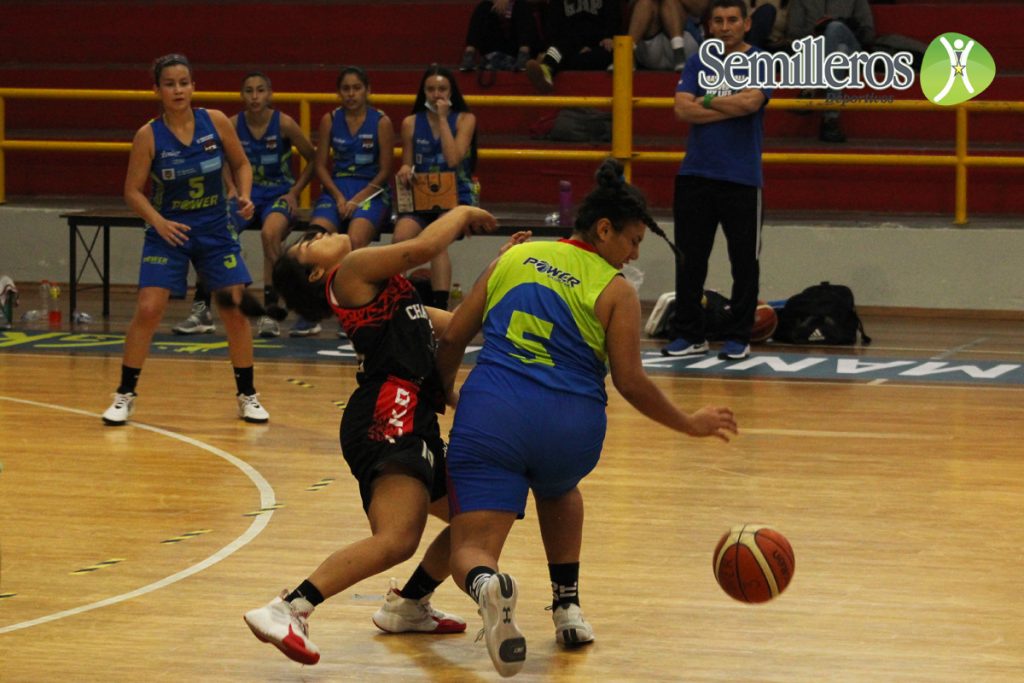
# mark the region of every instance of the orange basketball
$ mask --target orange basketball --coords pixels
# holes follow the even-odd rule
[[[750,339],[751,342],[761,342],[769,339],[776,329],[778,322],[778,318],[774,309],[768,304],[763,302],[759,302],[755,311],[755,320],[751,330]]]
[[[791,581],[795,567],[795,559],[792,547],[786,538],[776,530],[762,525],[747,524],[734,527],[721,538],[715,549],[713,559],[713,570],[717,581],[724,591],[737,600],[749,603],[763,603],[782,593]]]

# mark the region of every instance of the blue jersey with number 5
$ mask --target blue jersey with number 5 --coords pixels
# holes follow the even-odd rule
[[[182,223],[195,230],[210,230],[221,229],[227,224],[228,214],[222,170],[224,162],[223,144],[206,109],[194,108],[194,137],[188,145],[184,144],[170,131],[161,118],[154,119],[151,124],[154,136],[154,154],[150,174],[152,181],[151,203],[164,218]]]
[[[604,329],[594,311],[595,301],[619,272],[585,243],[572,240],[562,240],[555,242],[529,242],[510,248],[500,259],[489,279],[484,324],[484,344],[477,366],[493,364],[552,389],[606,401],[604,378],[608,368]]]

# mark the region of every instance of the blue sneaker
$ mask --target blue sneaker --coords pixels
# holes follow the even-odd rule
[[[722,360],[742,360],[750,357],[750,346],[739,341],[731,340],[726,341],[717,357]]]
[[[300,317],[289,332],[289,336],[294,337],[304,337],[316,335],[321,332],[321,325],[317,322],[312,322]]]
[[[676,338],[661,349],[662,355],[678,357],[704,355],[708,352],[709,348],[707,341],[692,343],[683,338]]]

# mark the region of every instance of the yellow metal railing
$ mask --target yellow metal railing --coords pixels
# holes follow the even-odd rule
[[[831,103],[823,100],[773,99],[767,106],[771,109],[874,111],[943,111],[955,114],[955,154],[790,153],[764,152],[764,163],[897,166],[947,166],[955,168],[955,224],[967,223],[967,171],[969,167],[1024,167],[1024,156],[970,155],[968,151],[968,113],[1024,113],[1024,102],[967,102],[951,107],[943,107],[924,100],[896,100],[889,102],[865,102]],[[588,107],[611,108],[613,123],[611,150],[588,149],[482,148],[478,151],[480,159],[599,161],[610,154],[623,162],[628,179],[631,175],[633,162],[681,162],[684,151],[638,151],[633,148],[633,110],[644,108],[672,108],[674,99],[667,97],[632,97],[632,41],[627,35],[615,38],[613,92],[611,97],[509,96],[467,96],[466,100],[472,107]],[[0,88],[0,205],[6,201],[5,151],[24,151],[129,152],[130,142],[63,141],[53,140],[11,140],[6,138],[5,105],[6,99],[30,99],[154,101],[153,91],[60,89]],[[298,103],[300,128],[309,136],[312,128],[310,104],[336,104],[336,94],[280,92],[274,95],[275,102]],[[373,94],[375,105],[412,105],[415,95]],[[238,102],[237,92],[200,92],[193,97],[199,102]],[[303,193],[303,205],[308,206],[309,188]]]

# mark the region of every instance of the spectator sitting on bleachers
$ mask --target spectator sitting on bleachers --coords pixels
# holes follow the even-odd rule
[[[826,54],[840,52],[848,54],[871,46],[875,36],[873,16],[867,0],[791,0],[789,7],[787,39],[791,41],[811,35],[824,35]],[[824,142],[846,142],[846,137],[839,124],[839,111],[826,111],[823,115],[819,137]],[[838,91],[829,91],[829,95],[838,97]]]
[[[628,32],[634,43],[634,59],[636,66],[653,70],[672,70],[681,71],[688,57],[696,53],[699,45],[699,23],[691,18],[692,14],[700,15],[706,0],[634,0],[630,3]]]
[[[605,70],[612,62],[613,37],[621,33],[623,14],[619,0],[606,0],[602,3],[582,3],[571,0],[553,0],[549,5],[546,33],[549,45],[541,60],[532,59],[526,63],[526,74],[533,85],[540,93],[549,93],[554,89],[553,81],[557,72],[564,69],[581,70]]]
[[[476,161],[476,117],[470,110],[450,70],[433,63],[426,70],[420,83],[411,114],[404,119],[401,128],[403,163],[396,175],[396,183],[410,188],[415,174],[454,173],[457,204],[475,206],[479,204],[478,192],[472,177]],[[447,311],[452,275],[450,256],[446,247],[430,260],[430,274],[433,297],[427,304]],[[413,239],[444,211],[413,211],[399,214],[394,230],[393,243]]]
[[[459,68],[461,72],[475,71],[479,57],[483,56],[482,69],[524,71],[529,57],[543,49],[533,6],[547,1],[545,0],[483,0],[475,8],[468,25],[465,46]]]

